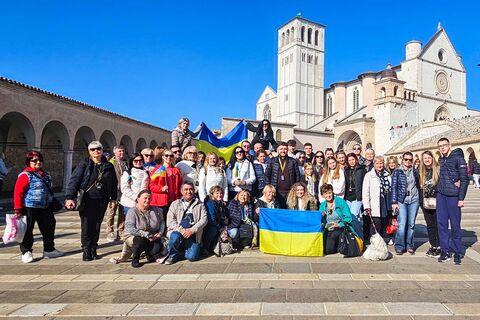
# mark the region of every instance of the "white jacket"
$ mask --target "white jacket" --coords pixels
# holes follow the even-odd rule
[[[327,183],[332,185],[333,187],[333,191],[334,195],[343,199],[344,198],[345,190],[345,176],[343,171],[342,168],[339,172],[340,177],[338,179],[334,179],[332,178],[334,173],[334,171],[330,171],[330,176],[327,182]],[[325,173],[321,176],[320,182],[323,181]]]
[[[371,209],[371,213],[372,217],[381,217],[380,202],[381,183],[374,169],[373,169],[366,173],[363,181],[362,194],[362,201],[364,209]],[[391,183],[391,176],[387,177]]]
[[[130,208],[135,207],[135,204],[138,193],[144,189],[148,189],[148,185],[149,177],[148,173],[143,169],[132,168],[130,176],[126,170],[121,177],[120,184],[122,196],[121,195],[120,203],[122,206]]]
[[[224,171],[219,172],[218,168],[216,167],[207,166],[202,168],[199,173],[199,198],[202,203],[208,194],[211,187],[215,186],[219,186],[223,189],[224,193],[224,201],[228,201],[228,186],[227,179],[226,175]]]
[[[182,173],[182,178],[183,182],[188,181],[193,183],[195,187],[195,192],[198,192],[198,171],[197,169],[192,167],[195,163],[192,161],[186,160],[182,160],[175,166],[180,169]]]
[[[242,190],[246,190],[251,191],[252,187],[256,180],[256,177],[253,165],[250,161],[245,159],[241,162],[237,162],[236,165],[238,164],[238,176],[235,176],[233,170],[227,167],[227,178],[229,186],[229,190],[238,192]],[[245,180],[246,185],[239,186],[235,186],[234,183],[237,179],[241,180]]]

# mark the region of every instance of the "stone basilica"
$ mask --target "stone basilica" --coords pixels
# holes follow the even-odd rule
[[[466,108],[466,70],[462,62],[461,56],[457,53],[444,28],[439,23],[436,32],[425,45],[415,39],[405,44],[405,56],[403,61],[393,66],[388,64],[384,70],[364,72],[352,80],[333,83],[326,88],[324,84],[325,26],[298,16],[286,23],[278,29],[278,86],[276,90],[269,86],[265,87],[256,104],[256,120],[270,119],[278,140],[296,139],[299,145],[308,141],[313,144],[315,150],[333,146],[339,150],[350,151],[354,143],[358,142],[365,146],[372,146],[379,154],[392,153],[408,145],[437,135],[457,127],[453,122],[457,119],[476,118],[480,113]],[[224,118],[222,124],[222,132],[228,130],[236,119]]]

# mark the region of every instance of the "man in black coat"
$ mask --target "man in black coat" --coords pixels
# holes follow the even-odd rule
[[[277,194],[277,198],[282,208],[286,208],[286,202],[287,196],[293,184],[300,181],[300,172],[296,160],[287,155],[288,150],[286,142],[280,142],[277,148],[278,156],[272,159],[268,165],[265,172],[265,185],[271,184],[276,188]]]

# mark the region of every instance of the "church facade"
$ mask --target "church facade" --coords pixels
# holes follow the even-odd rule
[[[301,142],[309,141],[314,143],[314,149],[325,149],[326,145],[315,145],[316,135],[322,135],[322,141],[325,141],[325,132],[330,134],[329,146],[349,152],[355,143],[361,143],[364,147],[371,146],[380,154],[386,153],[393,148],[418,126],[433,122],[478,115],[477,111],[467,109],[466,98],[466,71],[460,55],[456,51],[445,30],[439,23],[437,31],[425,45],[414,39],[405,45],[405,58],[397,65],[386,64],[385,70],[364,72],[352,80],[333,83],[325,88],[324,83],[325,26],[297,16],[278,29],[278,63],[277,90],[267,85],[256,103],[256,120],[269,119],[276,126],[280,128],[282,123],[294,125],[294,135],[296,130],[303,133]]]

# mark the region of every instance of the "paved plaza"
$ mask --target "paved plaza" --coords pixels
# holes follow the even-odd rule
[[[35,263],[27,264],[21,263],[18,245],[0,246],[0,316],[11,318],[28,317],[42,319],[114,319],[125,317],[132,319],[187,319],[191,318],[210,319],[251,319],[258,318],[283,319],[386,319],[480,319],[480,244],[476,241],[479,228],[480,191],[471,188],[467,197],[467,206],[463,211],[464,241],[469,247],[462,265],[457,267],[452,262],[441,264],[423,254],[428,247],[423,215],[418,215],[416,232],[417,254],[398,256],[383,262],[366,261],[362,257],[346,259],[338,255],[316,258],[306,258],[265,255],[257,250],[249,250],[223,258],[211,257],[195,263],[181,262],[171,265],[147,264],[135,270],[129,263],[109,264],[109,258],[117,256],[121,250],[121,243],[107,243],[103,233],[99,252],[103,259],[90,262],[82,262],[79,241],[79,219],[76,212],[57,213],[56,247],[68,254],[60,259],[41,259],[41,237],[36,230],[34,251]]]

